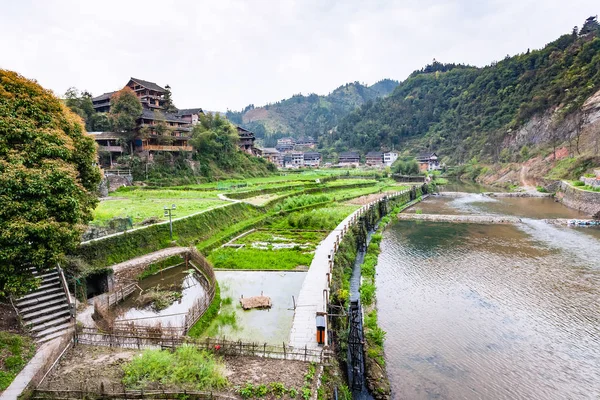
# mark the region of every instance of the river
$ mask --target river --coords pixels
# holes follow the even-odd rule
[[[377,269],[377,296],[380,326],[387,332],[385,347],[387,367],[394,399],[600,399],[600,231],[596,228],[571,228],[546,224],[542,219],[583,217],[582,215],[548,199],[501,198],[491,199],[472,194],[457,198],[433,197],[416,206],[424,213],[459,214],[503,214],[521,217],[523,223],[516,225],[496,225],[429,223],[410,221],[395,222],[386,230]]]

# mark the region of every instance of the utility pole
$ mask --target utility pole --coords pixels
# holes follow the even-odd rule
[[[170,236],[171,241],[173,240],[173,236],[172,217],[172,211],[176,209],[176,205],[174,204],[172,204],[170,208],[168,206],[164,206],[164,217],[169,216]]]

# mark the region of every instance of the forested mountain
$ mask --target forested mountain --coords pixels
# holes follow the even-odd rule
[[[391,95],[375,101],[369,101],[343,119],[334,133],[328,137],[327,148],[338,151],[353,148],[365,151],[392,148],[414,152],[433,150],[450,157],[451,161],[460,162],[476,157],[493,160],[517,129],[534,117],[550,112],[557,123],[578,110],[588,97],[600,89],[600,27],[596,17],[589,17],[580,31],[576,26],[571,33],[562,36],[539,50],[525,52],[481,68],[457,64],[444,64],[436,62],[410,75],[408,79],[398,85]]]
[[[366,86],[356,82],[347,84],[339,87],[326,96],[311,94],[306,96],[302,95],[295,95],[288,99],[261,107],[248,106],[239,112],[228,111],[226,115],[229,120],[255,132],[258,138],[263,139],[263,146],[274,146],[276,139],[286,136],[298,137],[309,136],[318,138],[338,124],[339,120],[366,102],[388,95],[399,83],[389,79],[384,79],[371,86]]]

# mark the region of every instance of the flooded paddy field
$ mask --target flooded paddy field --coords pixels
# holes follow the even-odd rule
[[[204,334],[208,336],[228,339],[279,345],[288,341],[294,313],[292,295],[297,299],[306,274],[305,272],[291,271],[272,272],[260,271],[216,271],[215,273],[220,286],[222,302],[221,314],[234,316],[223,321],[217,318]],[[243,310],[238,302],[241,296],[247,297],[262,295],[271,297],[272,305],[271,309],[263,309]]]
[[[544,218],[579,218],[581,214],[545,198],[502,198],[480,201],[476,195],[457,198],[432,197],[417,206],[425,213],[462,214],[477,213],[519,216],[523,222],[515,225],[482,225],[404,221],[393,223],[385,233],[378,265],[377,296],[380,324],[387,333],[385,345],[387,367],[395,399],[590,399],[600,398],[600,263],[600,230],[596,228],[575,228],[545,224]]]
[[[160,322],[163,326],[179,327],[184,326],[185,315],[197,299],[204,297],[206,294],[198,276],[191,270],[183,265],[166,269],[156,274],[139,281],[139,289],[117,306],[115,322],[133,322],[142,325],[155,325]],[[159,304],[146,297],[150,293],[156,295],[151,299],[158,299]]]

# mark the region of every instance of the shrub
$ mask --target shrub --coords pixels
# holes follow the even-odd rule
[[[580,187],[585,186],[585,183],[581,181],[574,181],[573,184],[573,186]]]
[[[360,288],[360,296],[362,304],[365,306],[371,305],[373,302],[374,297],[376,288],[374,284],[370,282],[363,282],[363,283]]]
[[[127,386],[133,388],[142,388],[150,384],[177,385],[187,388],[201,390],[223,389],[229,383],[223,374],[224,366],[221,361],[216,359],[214,355],[193,346],[184,345],[177,348],[173,353],[162,350],[147,350],[141,355],[134,358],[123,367],[124,373],[123,383]]]

